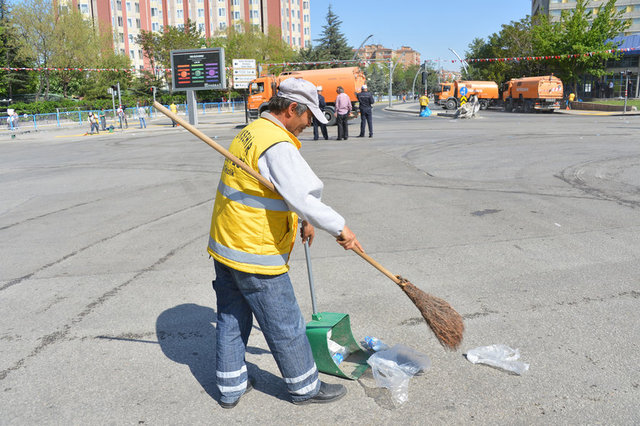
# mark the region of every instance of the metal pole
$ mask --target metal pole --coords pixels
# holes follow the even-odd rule
[[[392,99],[391,101],[392,93],[392,85],[393,65],[392,60],[393,59],[389,58],[389,83],[388,96],[389,96],[388,103],[390,108],[392,105]]]
[[[118,94],[119,104],[120,105],[122,105],[121,98],[121,94],[120,85],[118,81],[117,86]]]
[[[358,49],[354,52],[354,56],[353,56],[352,60],[355,60],[357,56],[358,55],[360,50],[366,42],[369,39],[374,35],[372,34],[365,38],[365,39],[361,44]]]
[[[624,109],[623,114],[626,114],[627,106],[628,92],[629,76],[629,72],[627,69],[626,74],[625,93]]]

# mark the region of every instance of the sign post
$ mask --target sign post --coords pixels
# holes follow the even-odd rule
[[[175,50],[171,52],[172,88],[176,91],[187,91],[187,106],[189,113],[189,122],[193,125],[197,125],[197,103],[195,95],[195,91],[200,90],[223,90],[227,88],[226,81],[224,48],[209,48],[203,49]]]
[[[232,59],[233,69],[233,85],[234,89],[244,89],[243,99],[245,111],[245,122],[248,123],[247,94],[250,83],[257,77],[256,64],[255,59]]]

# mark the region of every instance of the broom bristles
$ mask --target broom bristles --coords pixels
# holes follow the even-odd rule
[[[442,299],[428,294],[418,288],[410,282],[402,277],[398,276],[401,281],[400,285],[403,290],[419,310],[440,343],[446,348],[453,350],[458,348],[463,338],[464,326],[463,320],[460,314],[455,311],[451,305]]]

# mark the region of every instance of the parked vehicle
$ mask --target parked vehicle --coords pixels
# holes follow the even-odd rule
[[[448,110],[456,109],[462,104],[461,99],[463,95],[468,100],[471,95],[476,95],[478,99],[481,109],[486,109],[490,106],[495,104],[500,100],[498,85],[492,81],[455,81],[451,82],[441,83],[436,89],[434,96],[435,103]]]
[[[504,84],[503,89],[502,98],[504,106],[504,110],[509,112],[519,110],[526,112],[531,112],[536,110],[543,111],[553,111],[560,108],[563,95],[563,84],[561,80],[553,75],[545,76],[525,77],[516,79],[512,79]]]
[[[286,79],[293,77],[302,78],[309,81],[317,86],[322,86],[326,104],[325,115],[330,125],[334,125],[336,121],[335,112],[335,102],[337,95],[336,88],[341,85],[352,103],[357,103],[356,93],[360,92],[362,87],[366,82],[366,77],[358,67],[345,67],[339,68],[293,71],[286,71],[277,76],[271,75],[260,76],[250,83],[250,94],[247,101],[248,105],[249,116],[252,120],[258,118],[261,113],[266,110],[269,99],[277,92],[278,85]]]

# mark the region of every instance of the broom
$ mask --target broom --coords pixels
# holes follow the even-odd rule
[[[457,349],[462,341],[464,326],[462,317],[455,311],[451,305],[444,300],[424,292],[407,280],[398,275],[394,275],[371,257],[357,248],[353,248],[353,251],[397,284],[411,300],[418,309],[438,340],[445,348],[453,350]],[[153,105],[157,110],[176,122],[231,161],[272,191],[277,192],[273,184],[238,158],[193,126],[167,109],[155,100]]]

